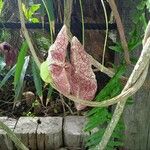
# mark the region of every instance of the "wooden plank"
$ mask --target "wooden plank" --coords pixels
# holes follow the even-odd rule
[[[54,149],[58,149],[61,145],[62,147],[63,142],[62,137],[62,117],[43,117],[39,118],[40,120],[40,124],[38,125],[37,132],[37,141],[38,149],[43,149],[47,150]]]
[[[16,127],[14,131],[16,134],[27,147],[32,150],[37,150],[36,135],[37,128],[38,124],[37,122],[38,118],[36,117],[32,118],[34,117],[20,117],[18,121]]]
[[[81,148],[83,150],[84,148],[84,138],[86,135],[83,131],[84,124],[86,121],[85,117],[81,116],[68,116],[64,118],[64,124],[63,128],[64,136],[64,140],[65,146],[71,148],[72,150],[74,149]]]
[[[6,132],[1,129],[0,130],[0,150],[13,150],[14,146],[13,147],[13,143],[9,138],[6,133]],[[0,117],[0,121],[1,121],[11,129],[14,130],[17,120],[15,119],[10,118],[6,117]]]

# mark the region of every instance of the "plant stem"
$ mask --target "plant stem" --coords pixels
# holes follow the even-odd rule
[[[26,28],[25,23],[24,17],[22,9],[22,0],[18,0],[18,4],[20,17],[22,31],[27,42],[29,47],[34,60],[39,68],[40,68],[40,64],[41,64],[38,58],[35,50],[33,46],[28,32]]]
[[[108,2],[112,10],[114,17],[116,21],[117,26],[120,37],[122,47],[124,51],[124,56],[126,63],[127,64],[131,64],[129,53],[128,45],[126,39],[124,31],[124,28],[120,17],[119,13],[117,9],[117,7],[114,1],[115,0],[108,0]]]
[[[70,31],[71,17],[72,10],[73,0],[64,0],[64,24],[67,26],[69,39],[72,39],[72,35]]]
[[[82,4],[82,0],[79,0],[80,6],[81,15],[82,23],[82,43],[84,47],[85,43],[85,35],[84,32],[85,34],[84,21],[83,9]]]
[[[103,0],[101,0],[102,5],[104,12],[105,18],[106,28],[106,32],[104,46],[103,51],[102,64],[104,67],[105,55],[106,49],[108,37],[108,18],[106,8]],[[103,66],[102,69],[103,71]]]

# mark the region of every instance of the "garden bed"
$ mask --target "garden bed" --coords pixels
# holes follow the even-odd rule
[[[83,132],[83,128],[85,121],[85,117],[79,116],[68,116],[64,117],[21,117],[17,120],[12,118],[4,117],[0,117],[0,120],[13,130],[14,132],[21,140],[30,150],[38,150],[36,149],[43,150],[61,149],[63,148],[67,150],[85,149],[84,148],[84,141],[85,133]],[[14,144],[12,142],[8,137],[6,133],[2,130],[0,130],[0,149],[5,150],[11,150],[16,148]]]

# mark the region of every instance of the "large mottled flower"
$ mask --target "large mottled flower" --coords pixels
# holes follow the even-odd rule
[[[56,86],[59,91],[63,94],[63,93],[67,94],[71,94],[78,98],[87,100],[91,100],[94,98],[97,88],[97,84],[95,76],[92,69],[91,62],[88,56],[83,47],[76,37],[73,37],[71,44],[71,51],[70,58],[71,62],[67,62],[66,59],[68,41],[67,30],[65,24],[59,33],[54,44],[50,47],[48,56],[47,60],[50,73],[53,82]],[[76,108],[79,110],[85,109],[83,108],[87,107],[76,103]]]
[[[9,43],[5,42],[4,42],[0,44],[0,53],[2,53],[4,55],[5,59],[5,60],[7,67],[10,67],[14,65],[16,61],[18,51],[16,50],[18,49],[13,48]]]

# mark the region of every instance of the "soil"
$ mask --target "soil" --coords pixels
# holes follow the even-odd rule
[[[14,105],[14,92],[13,87],[14,89],[12,82],[13,84],[13,77],[7,82],[1,90],[0,88],[0,116],[7,116],[15,118],[17,118],[21,116],[57,116],[76,115],[83,115],[88,111],[86,110],[92,109],[88,107],[82,111],[77,111],[75,107],[73,102],[67,99],[61,95],[56,91],[53,91],[53,93],[49,102],[47,106],[46,105],[46,101],[47,93],[46,89],[43,93],[44,93],[43,99],[43,103],[42,105],[40,99],[35,95],[36,91],[34,85],[33,79],[28,74],[25,78],[24,92],[23,93],[20,99],[22,99],[18,102],[16,102],[15,108]],[[106,84],[109,80],[109,78],[105,75],[98,72],[96,72],[96,74],[97,82],[100,83],[98,87],[98,91],[100,91]]]

